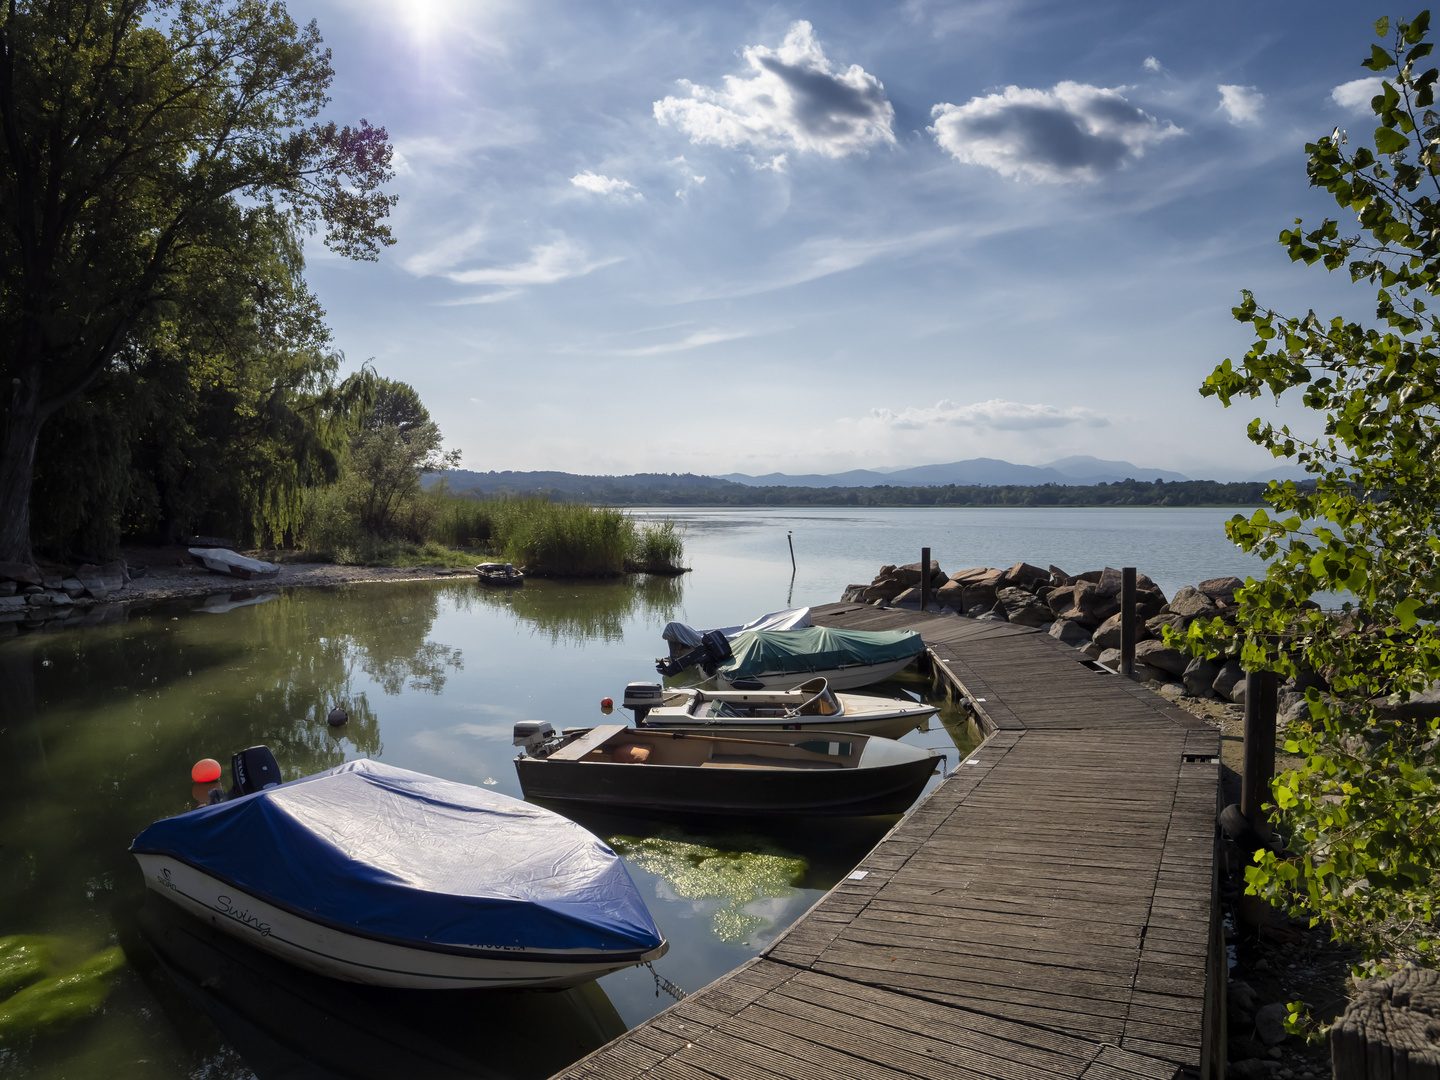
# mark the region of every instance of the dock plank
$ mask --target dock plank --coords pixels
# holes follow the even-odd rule
[[[852,604],[812,608],[815,624],[855,629],[914,629],[925,638],[936,678],[972,707],[988,738],[860,863],[868,878],[842,882],[755,959],[557,1075],[652,1080],[946,1080],[1040,1080],[1151,1080],[1220,1075],[1204,1054],[1214,914],[1218,732],[1139,685],[1084,665],[1082,655],[1030,627]]]

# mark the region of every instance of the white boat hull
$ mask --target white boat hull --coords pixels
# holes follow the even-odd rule
[[[273,905],[167,855],[135,853],[147,886],[197,917],[262,950],[315,973],[355,983],[415,989],[451,989],[545,987],[561,988],[580,984],[620,969],[660,958],[668,949],[668,942],[644,954],[616,960],[588,950],[529,950],[519,947],[501,954],[422,948],[352,933],[312,921]]]
[[[854,689],[882,681],[904,669],[915,659],[914,655],[877,664],[855,665],[832,669],[790,672],[768,672],[740,678],[742,682],[753,680],[763,684],[763,688],[769,690],[782,690],[795,689],[803,683],[820,678],[826,679],[830,688],[835,691]],[[716,684],[721,689],[734,689],[730,681],[722,671],[716,677]]]

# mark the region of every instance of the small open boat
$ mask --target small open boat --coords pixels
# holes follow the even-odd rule
[[[913,631],[857,631],[814,626],[802,629],[744,632],[729,641],[731,657],[717,666],[716,683],[719,688],[789,690],[816,678],[825,678],[833,691],[853,689],[884,680],[907,666],[926,648],[920,634]]]
[[[835,732],[796,732],[753,727],[702,733],[608,725],[587,729],[570,729],[556,737],[548,723],[518,724],[514,740],[526,750],[514,761],[525,798],[651,813],[715,816],[860,816],[904,813],[918,797],[942,756],[931,751],[875,736]]]
[[[636,713],[637,726],[662,728],[765,727],[789,730],[820,730],[841,731],[895,738],[908,732],[937,711],[935,706],[893,698],[831,691],[823,677],[800,684],[795,690],[718,690],[689,687],[667,688],[658,683],[629,683],[622,704]]]
[[[237,796],[157,822],[139,834],[131,845],[148,887],[220,929],[305,969],[352,982],[417,989],[570,986],[664,955],[668,948],[620,859],[605,843],[564,817],[500,794],[363,759],[280,785],[277,766],[265,748],[250,748],[232,762]]]
[[[510,563],[495,563],[481,563],[474,567],[480,584],[499,586],[522,586],[524,581],[524,574]]]

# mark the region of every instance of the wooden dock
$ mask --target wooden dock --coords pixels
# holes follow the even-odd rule
[[[939,679],[971,701],[988,738],[840,883],[762,954],[557,1075],[622,1080],[906,1080],[1026,1080],[1057,1076],[1093,1080],[1223,1076],[1225,956],[1215,900],[1215,822],[1219,774],[1219,732],[1135,683],[1089,666],[1082,654],[1028,627],[838,603],[812,610],[816,624],[855,629],[917,629],[923,634]]]

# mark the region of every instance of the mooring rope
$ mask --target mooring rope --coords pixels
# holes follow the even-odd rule
[[[655,980],[656,988],[657,999],[662,988],[677,1001],[683,1000],[687,995],[685,991],[677,985],[658,973],[654,968],[652,962],[645,962],[642,966],[649,969]]]

